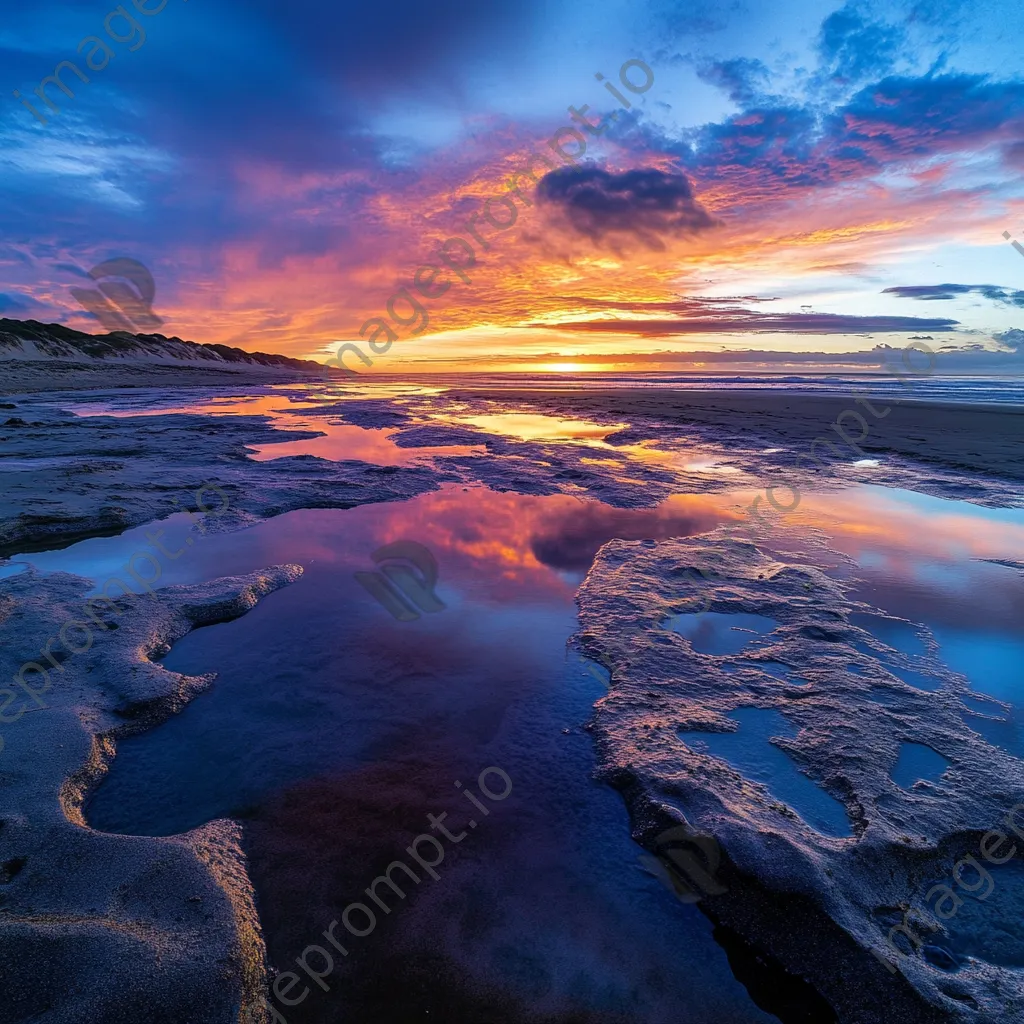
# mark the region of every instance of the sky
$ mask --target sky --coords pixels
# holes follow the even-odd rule
[[[42,0],[6,9],[0,34],[6,89],[0,89],[0,315],[105,332],[71,292],[95,286],[87,271],[109,259],[134,259],[150,270],[162,334],[326,361],[345,345],[344,363],[362,372],[409,373],[461,370],[786,370],[890,365],[912,339],[933,349],[947,372],[1024,373],[1024,251],[1024,139],[1024,9],[1005,0],[823,3],[819,0],[628,0],[522,0],[506,6],[447,0],[354,4],[330,0],[125,0]],[[58,82],[40,85],[64,61]]]

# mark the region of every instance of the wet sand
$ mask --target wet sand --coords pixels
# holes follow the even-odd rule
[[[833,396],[776,391],[708,391],[629,388],[600,390],[458,389],[448,394],[451,399],[494,401],[554,414],[626,419],[636,427],[643,418],[665,426],[688,426],[715,433],[719,442],[742,441],[748,445],[752,434],[763,438],[767,447],[781,445],[795,450],[786,462],[795,463],[795,455],[805,448],[808,453],[816,438],[828,438],[843,459],[870,458],[885,452],[972,475],[983,473],[1010,480],[1024,480],[1024,409],[1010,406],[957,404],[910,398],[898,401],[872,395],[870,382],[865,382],[863,392]],[[829,463],[836,455],[826,445],[818,445],[813,454]],[[852,444],[847,444],[833,426],[839,420]],[[806,473],[814,466],[809,458],[802,463]]]

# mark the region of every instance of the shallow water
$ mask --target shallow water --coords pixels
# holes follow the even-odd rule
[[[680,738],[695,750],[703,750],[726,761],[750,780],[764,784],[774,797],[794,810],[811,826],[826,835],[841,838],[852,836],[852,826],[843,804],[801,772],[796,764],[782,748],[771,742],[772,737],[793,737],[800,731],[777,710],[758,708],[740,708],[726,716],[740,726],[736,732],[723,733],[692,730],[680,732]]]
[[[901,745],[897,761],[892,770],[891,774],[894,782],[903,789],[910,789],[918,780],[937,782],[951,762],[924,744],[905,742]]]
[[[487,454],[483,445],[450,445],[442,447],[402,448],[392,441],[393,430],[368,428],[353,425],[328,422],[323,419],[309,420],[299,417],[290,417],[286,422],[278,421],[277,425],[283,429],[319,431],[323,436],[252,446],[253,452],[251,456],[255,461],[265,461],[288,456],[309,455],[334,461],[354,459],[384,466],[410,466],[427,461],[434,456],[448,457]]]
[[[565,647],[577,624],[573,597],[600,546],[611,538],[656,539],[692,535],[736,519],[754,496],[750,489],[672,497],[649,509],[627,509],[565,495],[539,497],[450,485],[407,502],[292,512],[236,533],[197,532],[184,512],[154,524],[50,552],[17,555],[0,569],[0,580],[30,564],[45,572],[72,571],[101,584],[159,539],[177,557],[163,558],[157,587],[203,581],[286,562],[303,564],[306,574],[240,619],[196,631],[175,645],[164,664],[177,672],[218,674],[214,686],[157,729],[120,742],[109,774],[85,807],[92,828],[140,834],[176,834],[223,815],[241,818],[272,961],[281,969],[420,831],[428,830],[426,813],[446,810],[473,833],[446,858],[439,881],[405,905],[346,980],[346,1013],[373,1018],[381,999],[424,988],[401,965],[427,956],[475,1010],[431,1004],[432,1019],[482,1019],[499,1003],[554,1020],[573,1011],[590,1020],[746,1022],[767,1020],[735,978],[700,909],[676,902],[641,866],[619,794],[591,780],[595,752],[584,726],[605,686]],[[806,493],[798,513],[776,518],[764,546],[785,558],[810,562],[851,586],[855,597],[884,613],[852,617],[875,641],[859,646],[864,657],[882,658],[896,679],[921,689],[951,688],[963,696],[965,725],[1013,753],[1024,754],[1018,719],[1024,711],[1024,576],[987,560],[1019,558],[1024,550],[1024,514],[858,484],[838,492]],[[735,733],[684,732],[682,739],[728,761],[826,836],[852,834],[844,806],[808,777],[772,738],[796,734],[785,714],[741,707]],[[309,403],[283,390],[253,400],[208,395],[174,412],[269,415],[276,427],[321,430],[325,436],[260,446],[256,460],[299,454],[393,465],[477,451],[474,444],[418,449],[395,445],[393,428],[353,425],[334,415],[308,415]],[[621,426],[539,417],[505,418],[502,423],[465,422],[493,433],[594,449],[586,463],[622,475],[622,456],[724,478],[735,473],[718,451],[666,451],[639,439],[613,446],[604,439]],[[405,621],[375,601],[367,576],[389,586],[372,554],[401,540],[425,545],[439,562],[438,611],[405,600]],[[678,615],[670,623],[701,655],[754,654],[778,623],[761,615]],[[474,827],[455,781],[470,783],[490,764],[511,777],[514,792]],[[892,776],[904,788],[942,774],[928,753],[905,744]],[[113,397],[91,409],[125,415],[172,410],[136,395]],[[333,993],[296,1020],[335,1020],[340,1012]],[[743,662],[801,687],[808,682],[779,662]],[[876,688],[877,700],[891,703],[895,691]]]
[[[570,386],[575,390],[622,387],[627,388],[714,391],[790,391],[846,396],[865,390],[880,396],[897,397],[905,401],[927,399],[953,403],[989,403],[1013,406],[1024,405],[1024,385],[1017,379],[959,375],[947,377],[940,374],[913,377],[912,390],[896,376],[877,374],[855,376],[786,374],[774,375],[714,374],[693,372],[679,373],[669,371],[636,373],[595,371],[574,373],[569,386],[563,376],[554,373],[524,374],[479,373],[432,377],[433,382],[465,387],[468,382],[484,388],[522,388],[560,390]],[[905,368],[898,366],[899,376],[905,376]],[[391,380],[382,375],[380,385]]]
[[[897,679],[923,691],[951,685],[937,673],[950,670],[977,694],[989,694],[1010,704],[1014,714],[1008,724],[998,703],[970,704],[997,721],[970,715],[966,725],[1011,752],[1024,754],[1016,717],[1024,711],[1024,581],[1017,570],[981,559],[1014,557],[1024,550],[1024,511],[1000,510],[862,485],[836,494],[808,494],[798,515],[781,518],[766,539],[850,582],[856,597],[907,623],[875,615],[853,616],[854,623],[869,631],[883,647],[859,644],[866,657],[879,658]],[[361,533],[361,560],[352,556],[351,571],[372,569],[368,554],[381,544],[401,536],[423,537],[428,547],[459,551],[458,556],[501,560],[517,550],[514,573],[524,572],[526,563],[555,569],[570,594],[602,543],[614,536],[632,539],[691,535],[727,521],[750,502],[750,492],[672,497],[654,509],[618,509],[565,496],[537,497],[449,487],[411,502],[351,510],[346,521]],[[250,571],[280,561],[299,561],[314,578],[318,562],[335,558],[327,541],[315,542],[316,532],[297,546],[291,516],[334,513],[290,513],[257,528],[226,536],[197,534],[183,512],[158,523],[164,548],[184,551],[174,562],[164,558],[158,587]],[[0,570],[7,576],[30,563],[46,571],[72,571],[100,581],[123,571],[134,552],[147,552],[154,527],[139,527],[115,537],[94,538],[55,552],[16,555]],[[753,632],[743,632],[736,616],[678,615],[673,623],[703,653],[723,655],[756,647],[774,622],[750,622]],[[922,636],[929,632],[938,642],[937,654],[924,659]],[[829,547],[808,543],[808,536],[821,533]],[[284,545],[268,540],[282,531],[290,539]],[[393,524],[386,533],[372,527],[377,522]],[[768,665],[770,674],[787,673]],[[913,668],[898,661],[905,654]],[[449,584],[442,572],[441,591]]]
[[[581,727],[603,688],[564,647],[575,626],[574,592],[600,543],[616,531],[667,535],[697,528],[678,501],[674,514],[589,509],[570,497],[540,499],[453,488],[400,504],[290,513],[241,532],[204,538],[202,552],[173,568],[175,582],[205,579],[287,561],[305,564],[306,575],[234,622],[197,630],[175,645],[164,664],[177,672],[218,672],[217,684],[161,727],[120,743],[110,774],[85,809],[91,827],[135,834],[173,834],[229,814],[251,822],[251,858],[277,964],[294,955],[290,919],[281,908],[297,899],[314,910],[303,946],[336,915],[331,899],[354,900],[371,875],[351,892],[323,891],[339,851],[373,837],[373,855],[392,859],[408,842],[403,829],[427,830],[426,813],[446,810],[465,828],[467,806],[453,785],[494,764],[509,774],[514,792],[461,844],[424,901],[455,900],[462,931],[434,944],[427,934],[386,940],[389,956],[400,942],[422,943],[472,978],[546,1013],[629,1014],[633,1020],[762,1021],[696,908],[676,903],[642,868],[620,797],[590,780],[595,765],[591,739]],[[394,619],[353,578],[356,571],[373,569],[370,552],[401,537],[426,544],[438,560],[443,610],[406,622]],[[389,825],[365,819],[352,837],[349,820],[321,809],[322,800],[341,808],[361,793],[372,806],[398,806],[426,778],[420,809]],[[281,847],[302,851],[306,881],[285,879],[268,867]],[[280,826],[281,806],[299,807],[320,823],[315,837]],[[105,569],[112,562],[82,551],[82,564]],[[425,927],[417,903],[409,908],[409,929]],[[357,988],[355,1005],[373,1006],[371,995]],[[70,566],[74,551],[54,554]]]

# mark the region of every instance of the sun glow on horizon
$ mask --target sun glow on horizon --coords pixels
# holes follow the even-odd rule
[[[544,363],[539,365],[537,369],[543,372],[556,373],[568,373],[591,372],[601,368],[599,366],[570,362],[560,362],[558,363]]]

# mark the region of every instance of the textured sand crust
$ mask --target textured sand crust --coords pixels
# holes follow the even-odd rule
[[[981,835],[1002,825],[1009,809],[1024,799],[1024,765],[964,726],[966,681],[936,661],[934,640],[927,634],[928,652],[913,662],[849,622],[851,612],[881,612],[847,598],[842,586],[816,568],[774,561],[749,544],[714,535],[656,542],[611,541],[602,549],[579,594],[582,652],[610,666],[610,691],[595,707],[595,730],[603,776],[624,794],[638,841],[652,847],[655,835],[681,821],[715,837],[724,854],[718,876],[729,892],[706,896],[699,906],[716,922],[732,930],[764,961],[774,957],[778,978],[806,979],[842,1022],[1024,1021],[1024,984],[1019,970],[969,956],[956,970],[940,970],[918,954],[899,956],[885,941],[909,904],[927,908],[924,896],[936,879],[949,881],[951,860],[978,851]],[[774,739],[800,769],[845,806],[853,836],[837,839],[818,832],[725,762],[684,742],[680,730],[731,731],[736,724],[724,715],[740,707],[775,709],[801,730],[795,737]],[[718,657],[697,653],[683,636],[664,627],[672,611],[696,611],[707,597],[710,612],[746,612],[769,616],[782,625],[737,655]],[[1002,877],[984,908],[985,922],[1005,963],[1019,962],[1021,893]],[[942,779],[901,790],[889,776],[903,740],[926,744],[952,762]],[[884,669],[884,662],[934,676],[942,685],[934,693],[909,687]],[[767,659],[791,666],[790,678],[776,678],[757,669]],[[714,583],[691,581],[692,569],[717,572]],[[925,944],[942,935],[920,928]],[[892,974],[871,949],[899,968]]]
[[[165,670],[152,660],[191,629],[243,615],[264,597],[302,575],[299,566],[279,566],[198,586],[168,588],[136,601],[121,614],[100,612],[108,628],[97,632],[89,649],[65,659],[44,692],[39,674],[30,675],[39,699],[26,696],[6,707],[5,748],[0,755],[0,958],[5,967],[0,1022],[43,1020],[57,1024],[95,1024],[99,1022],[226,1022],[263,1019],[264,948],[236,823],[217,820],[180,837],[158,838],[109,835],[88,829],[80,815],[83,796],[103,776],[119,737],[154,726],[212,683],[213,676],[189,677]],[[80,617],[88,582],[65,573],[43,578],[31,572],[0,582],[0,677],[9,681],[27,655],[41,647],[69,617]]]
[[[234,528],[297,508],[345,508],[373,501],[399,500],[436,488],[440,476],[429,468],[380,467],[356,461],[334,462],[304,456],[259,463],[248,458],[250,445],[316,436],[312,431],[276,431],[263,416],[174,415],[121,418],[101,416],[81,417],[41,404],[39,399],[19,399],[13,410],[0,410],[0,534],[0,556],[64,545],[87,536],[108,535],[180,512],[183,504],[195,510],[194,492],[207,481],[218,485],[228,495],[229,511],[218,524],[223,528]],[[220,501],[215,491],[203,497],[207,506],[216,511]]]

